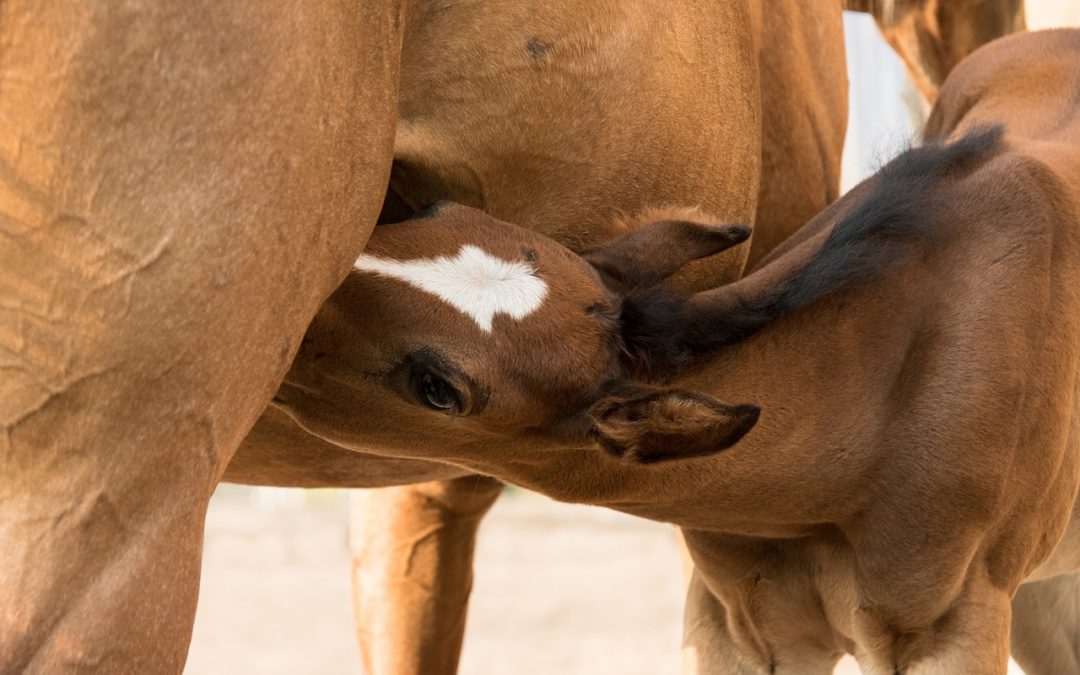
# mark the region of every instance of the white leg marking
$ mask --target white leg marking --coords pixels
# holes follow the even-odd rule
[[[359,271],[370,272],[398,279],[438,297],[472,318],[483,331],[491,333],[493,316],[502,313],[520,320],[537,310],[542,304],[547,292],[547,284],[536,275],[532,267],[523,262],[506,261],[491,255],[473,245],[464,245],[455,257],[426,258],[404,261],[393,260],[365,254],[359,257],[354,266]]]

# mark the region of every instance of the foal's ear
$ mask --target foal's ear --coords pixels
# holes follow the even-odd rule
[[[752,234],[749,225],[717,225],[694,220],[670,219],[652,222],[628,233],[585,254],[584,258],[601,274],[607,286],[617,293],[624,293],[636,288],[652,286],[664,280],[692,261],[716,254],[746,240]]]
[[[760,408],[753,404],[728,405],[703,395],[679,390],[642,388],[629,393],[616,394],[600,400],[589,410],[595,438],[607,452],[629,463],[647,463],[704,456],[717,453],[733,445],[752,429],[759,417]]]

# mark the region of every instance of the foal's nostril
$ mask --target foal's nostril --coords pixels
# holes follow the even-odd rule
[[[323,352],[317,352],[313,355],[312,360],[314,361],[318,361],[322,359],[327,356],[327,353]]]

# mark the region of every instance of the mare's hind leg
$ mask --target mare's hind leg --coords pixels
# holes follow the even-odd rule
[[[451,675],[456,672],[464,633],[468,601],[472,583],[472,567],[476,533],[481,520],[502,492],[503,483],[480,475],[400,487],[355,491],[352,512],[353,588],[358,637],[366,672],[393,675]]]
[[[1063,673],[1080,673],[1080,574],[1070,574],[1021,585],[1012,602],[1013,611],[1011,641],[1013,657],[1028,675],[1055,675]]]
[[[179,673],[183,667],[197,597],[204,513],[217,478],[278,384],[314,312],[347,271],[374,221],[390,167],[397,62],[394,7],[377,4],[186,0],[122,3],[105,0],[8,0],[0,4],[0,409],[0,673]]]

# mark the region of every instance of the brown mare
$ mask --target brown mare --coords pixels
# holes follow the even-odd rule
[[[828,673],[841,653],[852,652],[867,673],[1005,673],[1011,633],[1015,655],[1030,674],[1075,672],[1080,665],[1080,597],[1074,573],[1080,566],[1080,533],[1072,518],[1080,477],[1077,431],[1080,330],[1080,31],[1053,31],[1005,38],[964,62],[948,81],[929,123],[926,146],[907,152],[809,223],[744,280],[692,295],[660,284],[685,263],[744,240],[747,228],[667,221],[643,228],[581,257],[545,237],[459,206],[446,205],[420,219],[379,229],[353,272],[319,313],[274,401],[311,432],[344,447],[445,461],[538,490],[562,500],[593,503],[681,526],[696,566],[688,598],[687,659],[702,672]]]
[[[358,254],[378,213],[394,156],[401,72],[419,73],[401,52],[451,5],[391,2],[352,5],[185,2],[9,1],[0,6],[0,214],[0,426],[0,548],[6,555],[0,578],[0,663],[4,670],[176,671],[183,663],[196,596],[203,516],[209,495],[285,370],[312,315]],[[753,216],[758,157],[756,90],[760,56],[773,76],[805,46],[774,59],[747,25],[770,21],[736,2],[721,7],[733,21],[710,47],[708,58],[731,67],[709,77],[734,78],[721,88],[682,84],[677,132],[685,133],[685,113],[702,105],[702,92],[733,93],[722,117],[694,132],[702,147],[722,147],[731,157],[700,157],[676,166],[663,186],[719,182],[700,162],[730,163],[735,201],[713,211],[732,218]],[[296,455],[272,452],[243,464],[241,473],[272,484],[301,466],[315,479],[367,485],[448,475],[445,469],[397,461],[365,462],[368,479],[355,481],[354,457],[329,444],[300,440]],[[833,165],[805,166],[828,157],[841,120],[827,104],[804,119],[811,148],[783,149],[768,163],[793,161],[788,191],[814,190],[799,209],[827,199]],[[621,193],[666,194],[638,176],[652,176],[672,150],[666,137],[626,160],[626,133],[637,134],[650,116],[589,147],[620,156]],[[582,43],[528,42],[549,26],[531,14],[518,16],[520,58],[543,77],[553,55],[582,55]],[[682,21],[670,32],[682,58],[689,58],[710,21]],[[255,430],[271,445],[296,436],[292,423],[280,416]],[[821,83],[804,78],[774,94],[790,106]],[[460,186],[452,153],[428,179]],[[574,88],[542,92],[544,105],[564,105],[577,99]],[[414,180],[425,163],[399,163],[398,180]],[[579,123],[603,109],[603,96],[588,103]],[[561,134],[583,130],[569,123],[544,126]],[[532,120],[528,106],[504,112],[517,119]],[[569,171],[577,185],[609,189]],[[799,20],[797,4],[774,20]],[[711,134],[722,126],[728,136],[719,146]],[[546,137],[532,138],[545,151],[556,146]],[[470,49],[491,36],[470,33]],[[570,3],[574,11],[589,13],[589,3]],[[438,86],[442,76],[406,91]],[[539,202],[526,190],[520,203]]]

